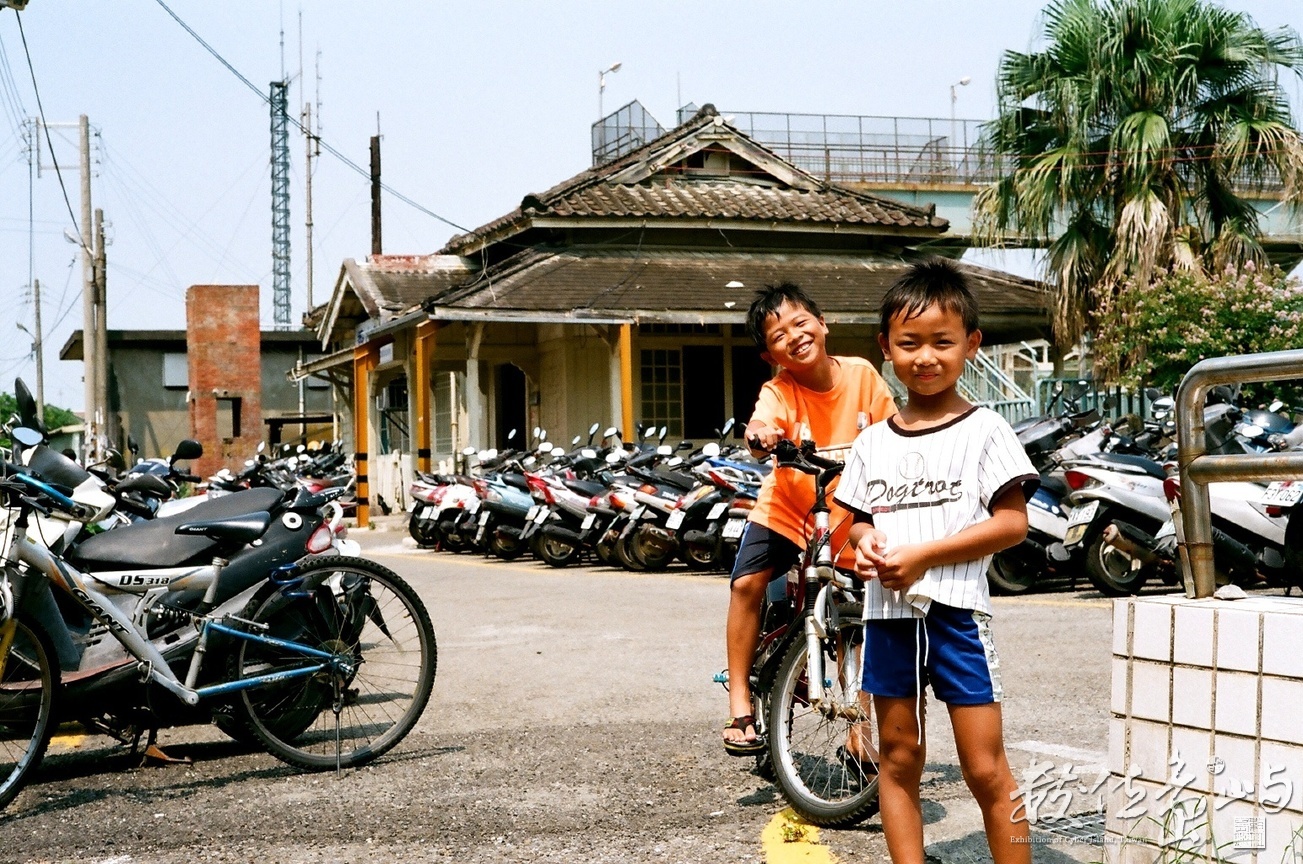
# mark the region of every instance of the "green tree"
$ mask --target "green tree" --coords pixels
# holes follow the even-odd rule
[[[1055,293],[1054,328],[1059,345],[1070,345],[1095,324],[1093,313],[1127,279],[1150,280],[1160,268],[1217,271],[1249,261],[1265,266],[1257,215],[1244,192],[1280,185],[1287,201],[1297,201],[1303,182],[1303,144],[1277,76],[1282,70],[1303,73],[1303,46],[1293,29],[1263,30],[1249,17],[1199,0],[1057,0],[1045,10],[1042,51],[1004,53],[998,72],[1000,114],[983,132],[999,168],[999,180],[976,197],[974,205],[975,234],[991,243],[1015,234],[1025,241],[1048,242],[1047,279]]]
[[[1199,271],[1158,271],[1153,281],[1131,278],[1121,285],[1115,297],[1098,311],[1099,334],[1092,346],[1098,364],[1109,378],[1129,385],[1153,385],[1170,393],[1193,364],[1204,358],[1233,354],[1288,350],[1303,345],[1303,286],[1276,267],[1261,269],[1250,263],[1212,275]],[[1297,404],[1299,394],[1296,386],[1287,391],[1275,387],[1273,391]],[[1265,396],[1255,392],[1255,401]]]

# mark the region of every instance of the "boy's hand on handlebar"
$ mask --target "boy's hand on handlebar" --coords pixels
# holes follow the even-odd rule
[[[746,441],[753,455],[760,456],[768,455],[783,437],[782,430],[760,423],[748,424],[746,431]]]
[[[879,574],[879,568],[884,562],[883,554],[886,544],[886,534],[879,529],[869,526],[855,547],[855,562],[854,569],[857,575],[866,580],[878,578]]]

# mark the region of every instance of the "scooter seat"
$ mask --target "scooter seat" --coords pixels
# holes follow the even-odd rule
[[[563,481],[563,486],[578,494],[589,497],[602,494],[607,488],[604,484],[575,479],[575,480],[568,479]]]
[[[175,533],[179,535],[204,536],[219,542],[226,542],[244,545],[264,535],[271,522],[271,514],[267,512],[259,512],[229,518],[189,522],[176,526]]]
[[[1108,462],[1140,469],[1147,475],[1160,480],[1166,479],[1167,475],[1160,464],[1144,457],[1123,454],[1109,453],[1100,453],[1095,456],[1103,462]]]
[[[502,482],[508,485],[525,492],[530,492],[527,480],[524,475],[513,473],[503,473],[501,477]]]
[[[256,488],[208,500],[174,516],[139,522],[100,533],[74,545],[66,554],[66,558],[77,567],[90,570],[121,569],[136,567],[169,567],[206,563],[221,546],[243,545],[241,541],[215,539],[209,536],[176,533],[178,527],[195,522],[214,522],[255,514],[265,515],[285,494],[275,488]]]

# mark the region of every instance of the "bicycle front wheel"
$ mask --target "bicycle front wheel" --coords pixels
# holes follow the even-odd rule
[[[13,637],[3,659],[3,673],[0,677],[0,809],[11,802],[43,758],[53,727],[54,703],[60,677],[52,646],[42,630],[24,618],[17,618],[0,627],[0,643],[8,627],[14,627]]]
[[[770,697],[768,733],[770,753],[777,784],[792,809],[813,825],[839,828],[861,822],[878,811],[878,781],[876,765],[869,757],[877,743],[874,719],[866,701],[860,699],[861,658],[863,649],[862,607],[857,603],[838,606],[838,624],[821,643],[824,698],[816,705],[809,699],[807,641],[802,634],[791,644],[778,669]]]
[[[362,765],[375,759],[396,745],[413,728],[428,702],[437,666],[435,635],[423,602],[406,582],[383,566],[364,559],[334,556],[307,565],[300,587],[281,590],[271,585],[252,600],[243,617],[266,628],[258,633],[332,654],[331,666],[308,675],[279,680],[236,694],[233,716],[274,756],[309,771]],[[289,648],[242,640],[230,654],[230,680],[238,680],[321,665],[320,660]]]

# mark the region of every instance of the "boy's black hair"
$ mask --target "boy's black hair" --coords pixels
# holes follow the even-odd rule
[[[960,314],[967,334],[978,329],[978,305],[969,288],[964,274],[951,262],[942,258],[932,258],[910,267],[889,289],[883,299],[880,312],[880,331],[883,337],[888,337],[891,318],[900,314],[903,322],[915,317],[932,305],[939,305],[942,309]]]
[[[779,307],[785,302],[797,307],[801,307],[817,317],[823,317],[818,304],[797,285],[790,282],[784,282],[774,285],[767,285],[756,292],[747,313],[746,324],[746,332],[761,351],[766,351],[765,322],[771,315],[777,314]]]

